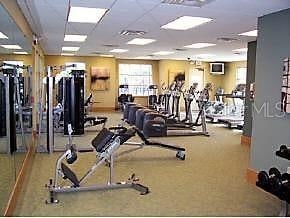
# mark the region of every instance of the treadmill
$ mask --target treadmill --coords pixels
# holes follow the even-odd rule
[[[221,123],[225,124],[228,128],[233,129],[233,128],[237,129],[240,128],[244,121],[244,107],[245,95],[245,91],[246,85],[244,84],[238,84],[231,94],[223,94],[221,95],[227,98],[231,98],[233,102],[233,109],[228,115],[218,118],[218,122]],[[239,106],[237,103],[237,101],[241,101],[240,108],[241,111],[239,112],[237,111]]]

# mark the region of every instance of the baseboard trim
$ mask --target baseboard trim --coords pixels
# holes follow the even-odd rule
[[[255,185],[257,180],[257,177],[258,173],[254,170],[250,168],[248,168],[246,172],[246,179],[248,183],[253,184]]]
[[[99,111],[104,112],[111,112],[115,111],[115,107],[92,107],[91,111],[94,112],[101,112]]]
[[[251,146],[251,137],[242,135],[241,138],[241,144],[244,145]]]
[[[33,144],[33,142],[29,147],[24,160],[22,166],[18,175],[16,179],[15,184],[10,194],[8,202],[4,212],[4,216],[13,216],[14,211],[16,207],[19,196],[24,185],[25,181],[27,177],[28,172],[29,172],[32,165],[32,161],[34,157],[35,153],[35,148]]]

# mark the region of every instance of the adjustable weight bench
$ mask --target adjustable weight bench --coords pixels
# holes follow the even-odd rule
[[[69,148],[57,161],[55,172],[55,176],[54,180],[50,178],[48,186],[46,185],[49,191],[49,200],[45,200],[47,204],[59,202],[56,197],[57,193],[79,192],[84,191],[96,191],[128,188],[133,189],[139,192],[143,195],[149,193],[149,188],[138,183],[138,180],[133,173],[128,180],[123,182],[113,182],[114,153],[120,146],[123,143],[133,136],[131,128],[129,129],[121,135],[117,135],[105,128],[99,132],[99,133],[92,141],[92,145],[95,149],[97,153],[97,160],[89,170],[85,173],[81,179],[78,179],[77,175],[64,163],[64,159],[70,164],[74,163],[77,159],[77,152],[71,142],[71,131],[69,131]],[[107,184],[95,184],[88,186],[84,186],[85,181],[103,164],[107,163],[109,161],[109,178]],[[62,186],[59,184],[59,180],[67,180],[72,184],[69,186]]]

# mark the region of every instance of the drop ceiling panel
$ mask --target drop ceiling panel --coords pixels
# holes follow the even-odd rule
[[[71,0],[71,6],[86,7],[104,8],[105,8],[109,9],[115,1],[116,0]]]
[[[28,1],[31,5],[33,2],[35,8],[32,12],[38,16],[40,25],[34,25],[34,31],[42,36],[42,44],[47,54],[61,52],[62,45],[78,45],[81,49],[76,53],[79,55],[89,55],[93,52],[99,51],[108,53],[112,48],[104,47],[103,44],[113,44],[117,45],[121,48],[129,49],[129,52],[115,55],[118,57],[130,57],[148,55],[161,50],[172,50],[197,42],[209,42],[218,44],[210,48],[196,49],[189,49],[186,51],[175,51],[173,55],[156,57],[161,59],[168,58],[182,58],[193,57],[197,54],[202,53],[213,53],[217,55],[215,59],[224,60],[235,60],[242,57],[233,54],[233,49],[241,48],[246,46],[248,41],[253,41],[256,37],[248,37],[238,36],[239,33],[255,29],[257,25],[257,17],[266,14],[290,7],[290,0],[269,0],[265,1],[257,0],[216,0],[200,8],[187,6],[166,4],[161,4],[161,0],[71,0],[70,5],[75,6],[109,8],[109,11],[98,24],[66,23],[67,15],[69,7],[69,0],[18,0],[19,4],[28,20],[29,23],[33,23],[33,19],[29,18],[24,2]],[[159,27],[183,15],[209,17],[214,19],[214,21],[186,31],[165,30]],[[157,41],[144,47],[125,44],[136,36],[122,36],[118,33],[124,29],[135,30],[142,30],[148,32],[143,37],[156,39]],[[74,34],[88,34],[87,42],[79,43],[70,43],[62,41],[65,33]],[[229,37],[238,39],[238,41],[227,43],[216,39],[221,37]]]

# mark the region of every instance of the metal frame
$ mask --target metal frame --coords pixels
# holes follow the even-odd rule
[[[7,119],[8,118],[10,118],[10,92],[9,94],[10,87],[9,78],[7,77],[5,77],[5,92],[6,100],[5,98],[6,104],[6,129],[7,143],[7,154],[9,154],[11,153],[10,144],[11,144],[10,137],[10,119]]]
[[[19,152],[24,152],[27,150],[25,137],[24,130],[23,117],[23,113],[22,106],[20,100],[20,88],[17,69],[22,68],[20,69],[25,69],[29,70],[29,67],[25,66],[20,66],[11,64],[1,63],[0,67],[7,66],[12,67],[14,71],[12,76],[8,75],[8,76],[1,75],[0,79],[1,79],[5,86],[5,90],[6,116],[6,126],[7,148],[7,154],[10,154],[14,151],[11,151],[11,137],[15,137],[16,139],[16,151]],[[16,113],[15,106],[16,104],[18,108],[17,114],[18,112],[19,117],[21,134],[21,145],[17,146],[17,133],[15,130],[15,136],[11,136],[12,132],[11,131],[11,122],[13,122],[13,120],[11,120],[11,113]],[[13,80],[13,85],[15,88],[14,93],[11,93],[10,88],[11,83],[10,85],[11,80]],[[13,103],[13,111],[9,110],[11,109],[11,103]],[[13,95],[13,100],[16,100],[12,102],[11,101],[11,95]],[[16,123],[13,124],[16,125]]]
[[[44,84],[43,83],[42,90],[39,108],[39,124],[38,137],[38,141],[37,152],[43,153],[52,153],[54,148],[54,136],[53,115],[53,94],[54,88],[53,90],[54,84],[53,86],[54,78],[50,75],[52,75],[52,67],[48,66],[47,65],[47,70],[46,85]],[[46,146],[41,144],[42,135],[43,127],[42,128],[43,112],[44,108],[43,105],[43,101],[47,102],[46,115],[46,142]]]
[[[114,136],[112,140],[106,145],[106,149],[97,155],[99,158],[87,172],[83,176],[79,181],[79,187],[76,187],[71,180],[72,186],[61,186],[58,181],[65,176],[61,168],[61,165],[70,151],[68,150],[57,160],[54,178],[54,182],[51,178],[47,187],[49,191],[49,200],[45,200],[47,204],[56,203],[60,202],[56,198],[57,193],[81,192],[84,191],[100,191],[118,189],[125,189],[129,188],[140,192],[140,194],[144,195],[149,193],[149,188],[137,183],[138,179],[135,179],[134,173],[127,181],[123,182],[114,182],[114,173],[113,169],[114,165],[114,154],[116,150],[120,147],[120,141],[119,137]],[[87,179],[102,165],[108,163],[109,161],[109,176],[107,184],[96,184],[88,186],[83,186]],[[71,140],[71,134],[69,134],[69,142],[70,146],[72,145]]]
[[[286,201],[281,201],[281,208],[280,212],[278,216],[281,217],[288,217],[289,216],[288,211],[288,202]]]

